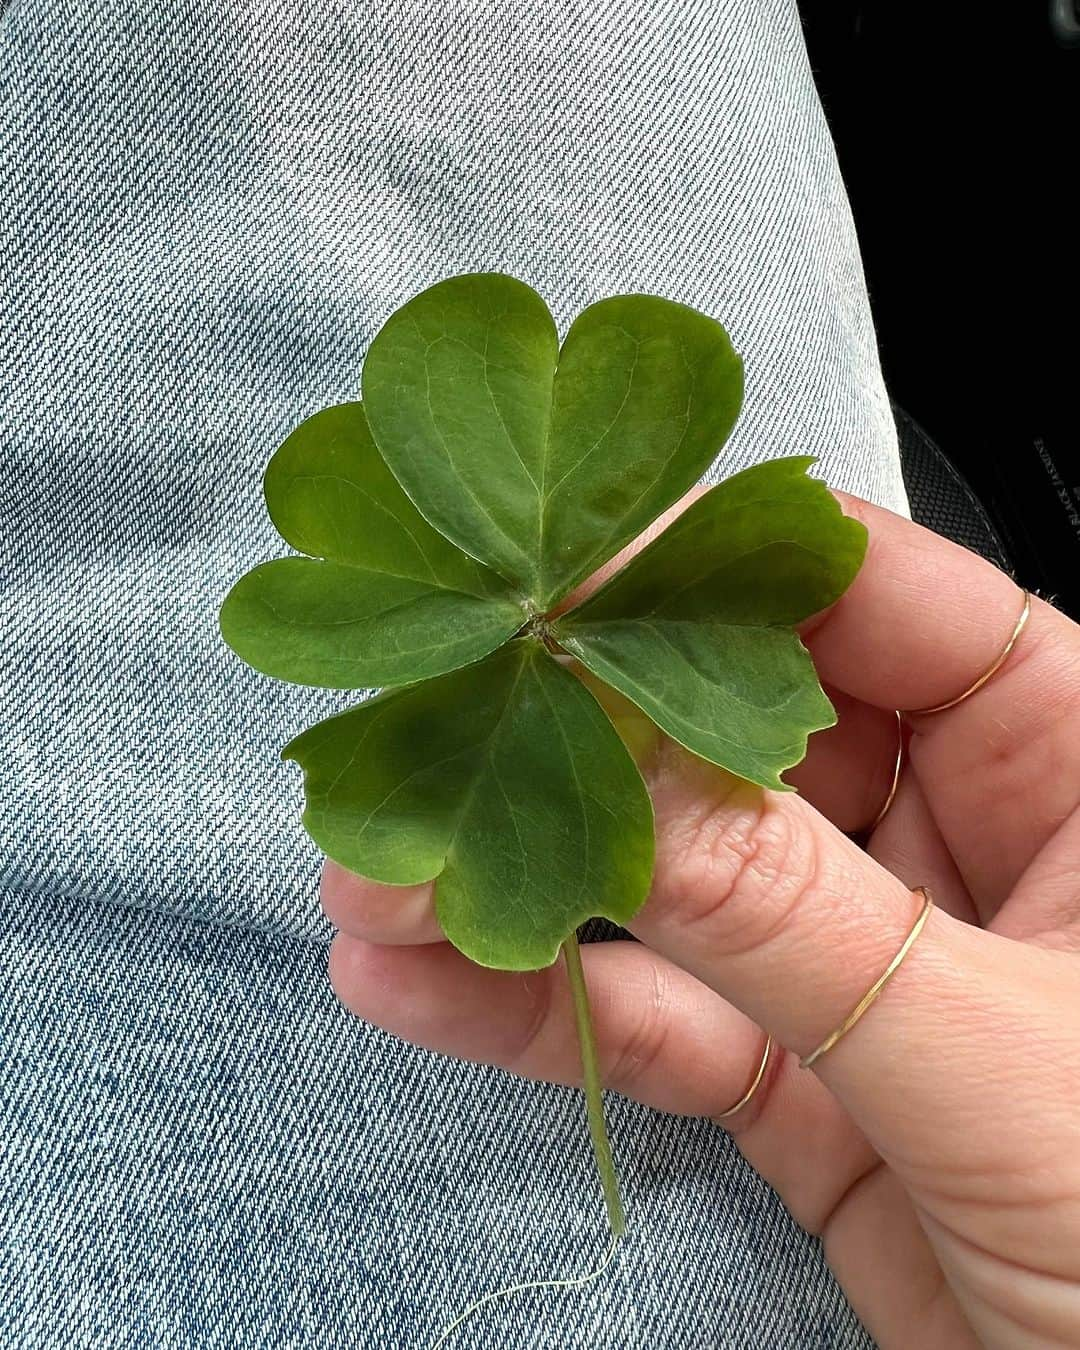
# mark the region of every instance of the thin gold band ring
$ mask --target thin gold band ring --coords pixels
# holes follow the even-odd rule
[[[956,697],[934,706],[908,710],[907,715],[928,715],[952,708],[965,700],[985,685],[1001,667],[1014,647],[1028,621],[1031,610],[1031,593],[1024,588],[1023,592],[1024,600],[1023,608],[1010,637],[996,659],[984,673],[972,684]]]
[[[911,710],[896,712],[898,741],[892,779],[885,801],[869,826],[861,832],[868,836],[879,826],[893,803],[898,789],[905,755],[903,733],[903,716],[925,716],[954,708],[984,686],[1000,669],[1015,646],[1030,617],[1032,596],[1027,589],[1022,589],[1024,600],[1020,615],[1009,638],[996,659],[972,684],[956,697],[937,705]]]
[[[923,896],[923,905],[912,927],[900,948],[887,967],[839,1026],[824,1039],[817,1048],[800,1061],[800,1067],[808,1068],[835,1046],[856,1024],[878,998],[906,958],[926,923],[934,903],[928,887],[919,886],[913,889]]]
[[[740,1099],[732,1106],[712,1118],[716,1120],[722,1120],[731,1117],[747,1105],[759,1088],[764,1077],[773,1046],[773,1038],[771,1034],[767,1034],[764,1050],[757,1070],[748,1088]]]
[[[881,822],[892,805],[897,793],[904,761],[903,715],[897,710],[896,714],[897,746],[891,783],[885,801],[869,826],[864,829],[863,834],[872,834]]]

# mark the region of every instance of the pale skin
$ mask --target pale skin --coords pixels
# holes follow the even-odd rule
[[[1039,598],[1009,659],[983,688],[951,710],[908,718],[910,749],[895,801],[863,849],[846,836],[874,818],[891,784],[897,732],[894,710],[932,706],[960,694],[997,658],[1023,607],[1019,589],[988,562],[889,512],[838,493],[843,508],[869,527],[868,559],[848,593],[802,632],[840,717],[837,728],[812,736],[806,761],[785,776],[799,794],[752,789],[636,725],[623,727],[654,797],[658,859],[652,894],[631,928],[639,943],[601,943],[582,949],[605,1081],[612,1089],[669,1112],[716,1117],[742,1096],[760,1063],[765,1028],[778,1042],[758,1092],[724,1127],[802,1225],[822,1237],[827,1257],[853,1306],[882,1348],[1074,1347],[1080,1344],[1080,628]],[[581,1071],[563,963],[526,976],[477,968],[441,939],[429,887],[383,887],[326,864],[322,905],[339,930],[330,954],[333,989],[357,1015],[416,1044],[541,1080],[578,1084]],[[811,1071],[798,1064],[849,1012],[894,957],[922,906],[915,885],[929,886],[938,907],[880,1000]]]

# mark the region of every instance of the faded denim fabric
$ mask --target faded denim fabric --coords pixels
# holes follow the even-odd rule
[[[657,291],[722,318],[747,362],[747,410],[720,462],[724,473],[771,455],[816,452],[827,480],[903,511],[903,487],[852,226],[793,5],[776,0],[472,0],[297,4],[262,0],[12,0],[0,19],[0,841],[2,1251],[0,1344],[14,1346],[424,1347],[469,1299],[500,1283],[590,1269],[606,1243],[579,1096],[433,1057],[356,1022],[334,1004],[324,977],[327,928],[316,907],[317,856],[300,829],[300,775],[276,756],[290,735],[349,699],[274,683],[244,668],[217,639],[216,606],[242,570],[283,550],[265,515],[258,485],[269,454],[297,422],[320,407],[356,396],[363,352],[386,315],[421,287],[457,271],[506,269],[539,288],[563,327],[587,302],[623,290]],[[475,1347],[862,1347],[868,1342],[809,1241],[715,1127],[612,1101],[611,1116],[632,1230],[611,1271],[587,1290],[527,1294],[486,1308],[454,1341]]]

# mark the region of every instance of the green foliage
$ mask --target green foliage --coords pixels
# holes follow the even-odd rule
[[[282,752],[305,771],[306,827],[325,853],[357,872],[394,885],[435,880],[437,914],[449,939],[476,962],[510,970],[551,964],[564,940],[591,914],[627,923],[648,893],[654,856],[651,805],[635,763],[593,693],[558,660],[570,653],[690,751],[760,785],[783,789],[780,774],[803,758],[808,735],[835,719],[793,625],[839,598],[861,564],[866,533],[807,472],[809,457],[765,462],[714,487],[590,598],[553,621],[551,608],[686,492],[713,461],[736,419],[742,396],[742,366],[720,324],[684,306],[651,296],[620,296],[587,307],[559,347],[554,322],[539,295],[511,277],[484,274],[452,278],[425,291],[393,314],[371,344],[362,375],[363,402],[325,409],[299,426],[273,457],[264,482],[269,512],[283,539],[302,554],[265,563],[237,582],[221,609],[222,635],[249,664],[278,678],[333,688],[384,687],[381,696],[304,731]]]
[[[742,394],[742,366],[720,324],[686,307],[652,296],[619,296],[590,305],[574,322],[560,351],[553,319],[539,296],[521,282],[496,274],[453,278],[425,291],[393,314],[371,345],[363,370],[363,398],[375,440],[389,467],[428,520],[465,551],[500,573],[545,610],[636,535],[686,491],[708,467],[736,421]]]
[[[565,936],[595,913],[623,923],[631,918],[650,881],[654,856],[650,800],[635,765],[600,706],[580,681],[535,641],[520,638],[469,668],[385,694],[313,727],[292,741],[282,753],[305,767],[307,799],[306,828],[322,849],[345,865],[378,881],[403,884],[438,879],[436,914],[447,937],[476,961],[504,969],[531,969],[554,962]]]
[[[265,478],[265,494],[269,513],[283,540],[310,557],[278,559],[252,570],[235,585],[222,606],[220,621],[224,639],[250,666],[281,679],[333,689],[397,685],[441,674],[485,656],[519,629],[527,617],[521,597],[505,582],[452,545],[422,517],[387,468],[372,439],[359,402],[324,409],[301,424],[274,454]]]
[[[791,457],[754,466],[712,488],[590,598],[553,627],[558,641],[587,667],[637,704],[661,729],[691,751],[741,777],[775,789],[787,788],[778,775],[804,758],[808,733],[833,725],[836,717],[814,674],[811,659],[791,626],[835,602],[855,577],[865,550],[865,529],[844,515],[824,484],[805,476],[810,457]]]

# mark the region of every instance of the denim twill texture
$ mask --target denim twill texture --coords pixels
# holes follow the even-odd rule
[[[588,1268],[603,1245],[602,1216],[577,1095],[434,1058],[354,1022],[334,1005],[323,978],[327,929],[316,908],[317,860],[299,825],[299,774],[276,757],[290,735],[348,700],[267,681],[242,667],[216,637],[216,605],[238,573],[283,549],[264,514],[258,484],[270,452],[301,418],[356,393],[365,346],[390,311],[422,286],[458,271],[503,268],[539,287],[563,327],[590,300],[624,290],[658,291],[722,318],[747,362],[747,411],[720,462],[724,473],[770,455],[815,452],[829,481],[904,510],[899,465],[849,213],[792,5],[774,0],[608,0],[287,4],[272,0],[13,0],[0,17],[0,750],[0,883],[3,895],[0,1340],[9,1346],[424,1346],[463,1303],[496,1283]],[[532,1295],[487,1309],[458,1343],[494,1347],[860,1347],[867,1342],[809,1242],[714,1128],[615,1103],[611,1113],[634,1233],[609,1277],[586,1292]]]

